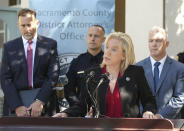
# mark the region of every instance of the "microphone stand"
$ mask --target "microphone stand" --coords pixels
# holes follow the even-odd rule
[[[91,77],[88,77],[86,81],[86,85],[87,91],[89,95],[92,102],[93,116],[95,118],[99,118],[99,112],[97,108],[97,102],[96,98],[92,95],[89,89],[89,88],[88,84],[91,79]],[[88,108],[87,111],[88,113]],[[95,90],[96,92],[96,89]]]
[[[100,112],[97,106],[97,90],[102,83],[103,83],[105,79],[103,78],[101,78],[98,84],[93,93],[93,95],[94,97],[96,93],[96,99],[94,98],[96,102],[95,106],[94,104],[94,109],[95,111],[94,116],[95,118],[99,118],[100,114]]]
[[[100,114],[100,112],[97,106],[97,90],[102,83],[107,80],[110,74],[109,73],[109,72],[106,73],[101,76],[100,82],[99,80],[98,84],[93,93],[93,95],[94,97],[96,92],[96,99],[94,98],[96,103],[95,104],[94,106],[96,107],[94,107],[95,111],[94,117],[97,118],[99,118]]]
[[[88,84],[91,79],[92,78],[95,76],[92,77],[88,77],[86,81],[86,87],[89,95],[92,101],[93,115],[94,118],[99,118],[100,114],[100,112],[97,106],[97,90],[102,83],[106,80],[108,79],[109,73],[105,73],[107,74],[103,75],[103,77],[101,77],[100,82],[99,80],[98,84],[95,89],[93,93],[91,94],[89,90]],[[96,80],[95,83],[97,83]],[[96,99],[95,97],[96,94]]]

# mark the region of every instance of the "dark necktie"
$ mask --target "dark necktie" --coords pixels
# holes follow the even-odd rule
[[[28,75],[28,85],[31,90],[32,88],[32,65],[33,55],[33,51],[31,46],[32,42],[33,41],[29,40],[28,43],[29,44],[27,50],[27,61]]]
[[[158,88],[159,78],[159,70],[158,66],[162,63],[159,62],[155,62],[154,67],[154,83],[155,93]]]

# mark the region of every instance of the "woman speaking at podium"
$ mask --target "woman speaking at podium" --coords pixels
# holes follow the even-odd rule
[[[125,117],[134,118],[132,117],[154,118],[154,114],[156,110],[155,100],[151,92],[145,77],[143,68],[139,66],[134,65],[135,63],[135,57],[133,44],[131,38],[127,34],[119,32],[115,32],[108,35],[105,42],[104,51],[103,61],[101,65],[97,67],[94,67],[85,71],[86,76],[83,89],[81,89],[80,102],[73,106],[58,114],[54,115],[54,117],[84,117],[82,116],[91,117],[109,117],[116,118]],[[139,108],[140,103],[142,104],[143,110],[142,113]]]

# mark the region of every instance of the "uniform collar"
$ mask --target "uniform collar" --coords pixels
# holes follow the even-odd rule
[[[94,56],[87,51],[87,55],[92,59],[98,59],[102,57],[103,53],[102,49],[98,54]]]

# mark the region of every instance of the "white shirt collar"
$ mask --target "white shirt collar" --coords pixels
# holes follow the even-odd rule
[[[153,57],[150,56],[151,66],[152,64],[152,71],[154,75],[154,66],[155,62],[160,62],[161,63],[158,68],[159,68],[159,76],[160,76],[165,62],[167,57],[167,55],[165,56],[160,60],[159,61],[155,61]]]
[[[154,66],[154,63],[156,62],[160,62],[161,64],[159,65],[163,65],[165,62],[167,56],[168,55],[164,56],[161,60],[157,61],[154,60],[154,58],[150,56],[150,58],[152,66]]]
[[[34,44],[35,43],[37,42],[37,32],[32,40]],[[28,43],[28,40],[26,39],[22,36],[23,43],[24,45]]]

